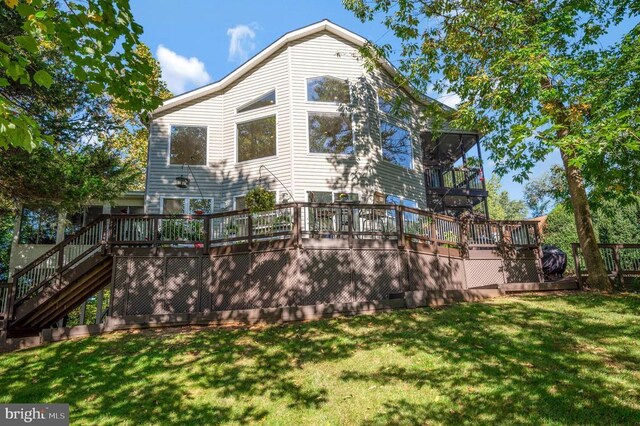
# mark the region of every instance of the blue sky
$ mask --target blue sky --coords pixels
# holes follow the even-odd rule
[[[143,41],[149,46],[161,64],[164,78],[173,92],[177,94],[220,79],[253,55],[287,32],[310,24],[326,18],[375,42],[395,45],[393,35],[379,22],[362,23],[354,17],[352,13],[344,9],[340,0],[232,0],[228,1],[212,0],[133,0],[132,7],[135,19],[144,27]],[[512,198],[521,199],[523,186],[513,181],[509,175],[502,178],[503,187],[508,191]],[[554,153],[535,168],[533,175],[541,174],[553,164],[560,162],[559,153]],[[456,104],[456,95],[428,94],[448,104]],[[491,161],[485,161],[485,171],[488,177],[493,170]]]

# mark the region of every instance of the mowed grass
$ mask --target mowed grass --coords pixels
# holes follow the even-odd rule
[[[58,402],[71,404],[71,423],[109,425],[261,423],[268,424],[571,424],[592,425],[640,423],[640,295],[572,294],[500,298],[480,303],[467,303],[439,309],[404,310],[367,316],[246,329],[190,329],[122,333],[68,342],[0,356],[0,402]]]

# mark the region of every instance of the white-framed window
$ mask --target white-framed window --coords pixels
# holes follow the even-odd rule
[[[268,116],[246,121],[240,122],[236,124],[236,153],[238,163],[266,157],[277,156],[277,126],[276,115],[270,115]]]
[[[349,84],[347,80],[325,75],[306,79],[307,95],[307,101],[312,102],[320,102],[340,104],[349,104],[351,101],[351,97]]]
[[[385,204],[392,204],[404,206],[414,208],[418,208],[417,202],[414,200],[390,194],[386,194]],[[419,218],[415,213],[405,212],[403,217],[405,222],[414,222]],[[391,217],[395,218],[396,216],[395,211],[389,211],[388,214]]]
[[[337,154],[338,155],[354,155],[354,137],[352,121],[350,116],[337,112],[308,112],[308,127],[309,153]]]
[[[276,91],[277,90],[273,89],[265,94],[237,108],[237,113],[241,113],[274,105],[276,104]]]
[[[414,200],[395,195],[390,194],[386,194],[385,201],[386,204],[390,204],[399,205],[415,208],[417,208],[417,202]]]
[[[166,197],[162,199],[162,214],[201,214],[199,213],[206,214],[213,212],[213,198],[187,197]]]
[[[378,108],[380,112],[387,114],[391,114],[393,110],[394,104],[392,97],[391,97],[388,89],[381,89],[377,91],[378,104]]]
[[[413,155],[411,134],[408,130],[387,121],[381,119],[380,124],[380,133],[382,156],[383,160],[387,161],[407,169],[413,169]]]
[[[169,153],[168,164],[173,165],[207,165],[207,126],[177,125],[170,125],[169,148]]]

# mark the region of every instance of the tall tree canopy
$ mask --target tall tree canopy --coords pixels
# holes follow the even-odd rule
[[[114,96],[107,92],[96,92],[87,81],[76,76],[73,65],[63,45],[45,42],[32,52],[25,51],[31,64],[51,76],[51,82],[47,86],[22,84],[14,81],[0,88],[0,93],[29,113],[37,128],[46,136],[30,152],[17,147],[0,148],[0,198],[5,199],[5,205],[27,204],[33,207],[51,206],[72,212],[89,200],[99,201],[113,199],[127,190],[143,187],[147,140],[147,113],[145,109],[132,110],[128,92]],[[137,44],[132,53],[149,67],[145,78],[145,90],[156,100],[171,96],[160,78],[160,69],[145,44]],[[25,18],[13,9],[4,6],[0,8],[0,42],[20,51],[20,34],[26,34],[24,28]]]
[[[51,0],[3,0],[0,4],[3,22],[0,28],[0,148],[12,146],[31,150],[44,139],[51,142],[56,135],[42,127],[34,104],[24,100],[23,95],[26,91],[32,94],[47,93],[56,80],[51,64],[64,65],[68,76],[84,84],[89,94],[96,96],[105,95],[118,100],[118,108],[127,111],[151,111],[160,104],[160,99],[148,84],[148,75],[152,73],[152,64],[138,49],[142,27],[133,21],[128,0],[87,0],[83,1],[65,0],[61,3]],[[58,58],[53,62],[48,55],[53,48]]]
[[[597,247],[588,198],[613,196],[628,200],[638,195],[640,187],[640,95],[640,27],[637,22],[640,9],[638,2],[630,0],[521,0],[499,1],[473,0],[370,0],[344,0],[345,5],[364,21],[381,16],[385,25],[401,40],[399,67],[406,79],[418,90],[452,91],[460,95],[462,101],[458,108],[446,117],[454,127],[474,128],[485,134],[484,143],[490,150],[498,172],[517,170],[516,178],[521,180],[527,177],[534,165],[555,149],[560,149],[580,242],[592,287],[607,290],[613,289]],[[609,46],[602,47],[601,37],[625,20],[632,20],[631,30]],[[427,112],[434,127],[442,122],[447,111],[435,105]],[[389,57],[391,46],[365,48],[365,54]]]
[[[543,173],[538,177],[531,179],[526,185],[524,191],[524,198],[526,205],[532,212],[533,216],[541,216],[549,212],[557,203],[568,203],[569,197],[564,168],[558,165],[554,165],[547,171]]]
[[[114,128],[101,133],[100,139],[104,141],[109,149],[122,153],[124,157],[130,159],[130,164],[137,176],[134,182],[128,189],[133,190],[144,190],[146,173],[149,132],[147,110],[132,111],[121,107],[121,102],[111,102],[109,112],[116,124]],[[170,99],[173,95],[161,77],[161,68],[146,45],[141,43],[136,48],[136,54],[151,65],[151,69],[147,77],[148,88],[152,95],[162,100]]]
[[[486,186],[488,193],[488,206],[490,219],[495,220],[523,220],[527,215],[527,209],[524,201],[511,199],[508,192],[502,188],[499,176],[493,175],[490,179],[486,181]],[[476,206],[479,212],[483,209],[482,204]]]

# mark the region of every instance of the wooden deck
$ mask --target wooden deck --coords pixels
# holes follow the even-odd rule
[[[105,215],[56,246],[15,275],[2,302],[4,317],[1,339],[38,334],[42,330],[56,328],[55,335],[64,335],[62,319],[81,307],[84,322],[86,304],[109,293],[107,316],[99,307],[92,329],[104,330],[125,319],[125,323],[174,325],[182,323],[178,318],[233,318],[233,312],[253,312],[286,320],[279,312],[295,312],[294,319],[314,318],[309,312],[338,312],[342,314],[376,310],[375,306],[410,307],[504,293],[501,284],[542,281],[536,222],[460,222],[453,218],[402,206],[388,205],[302,203],[280,205],[273,211],[253,215],[245,210],[205,215]]]

